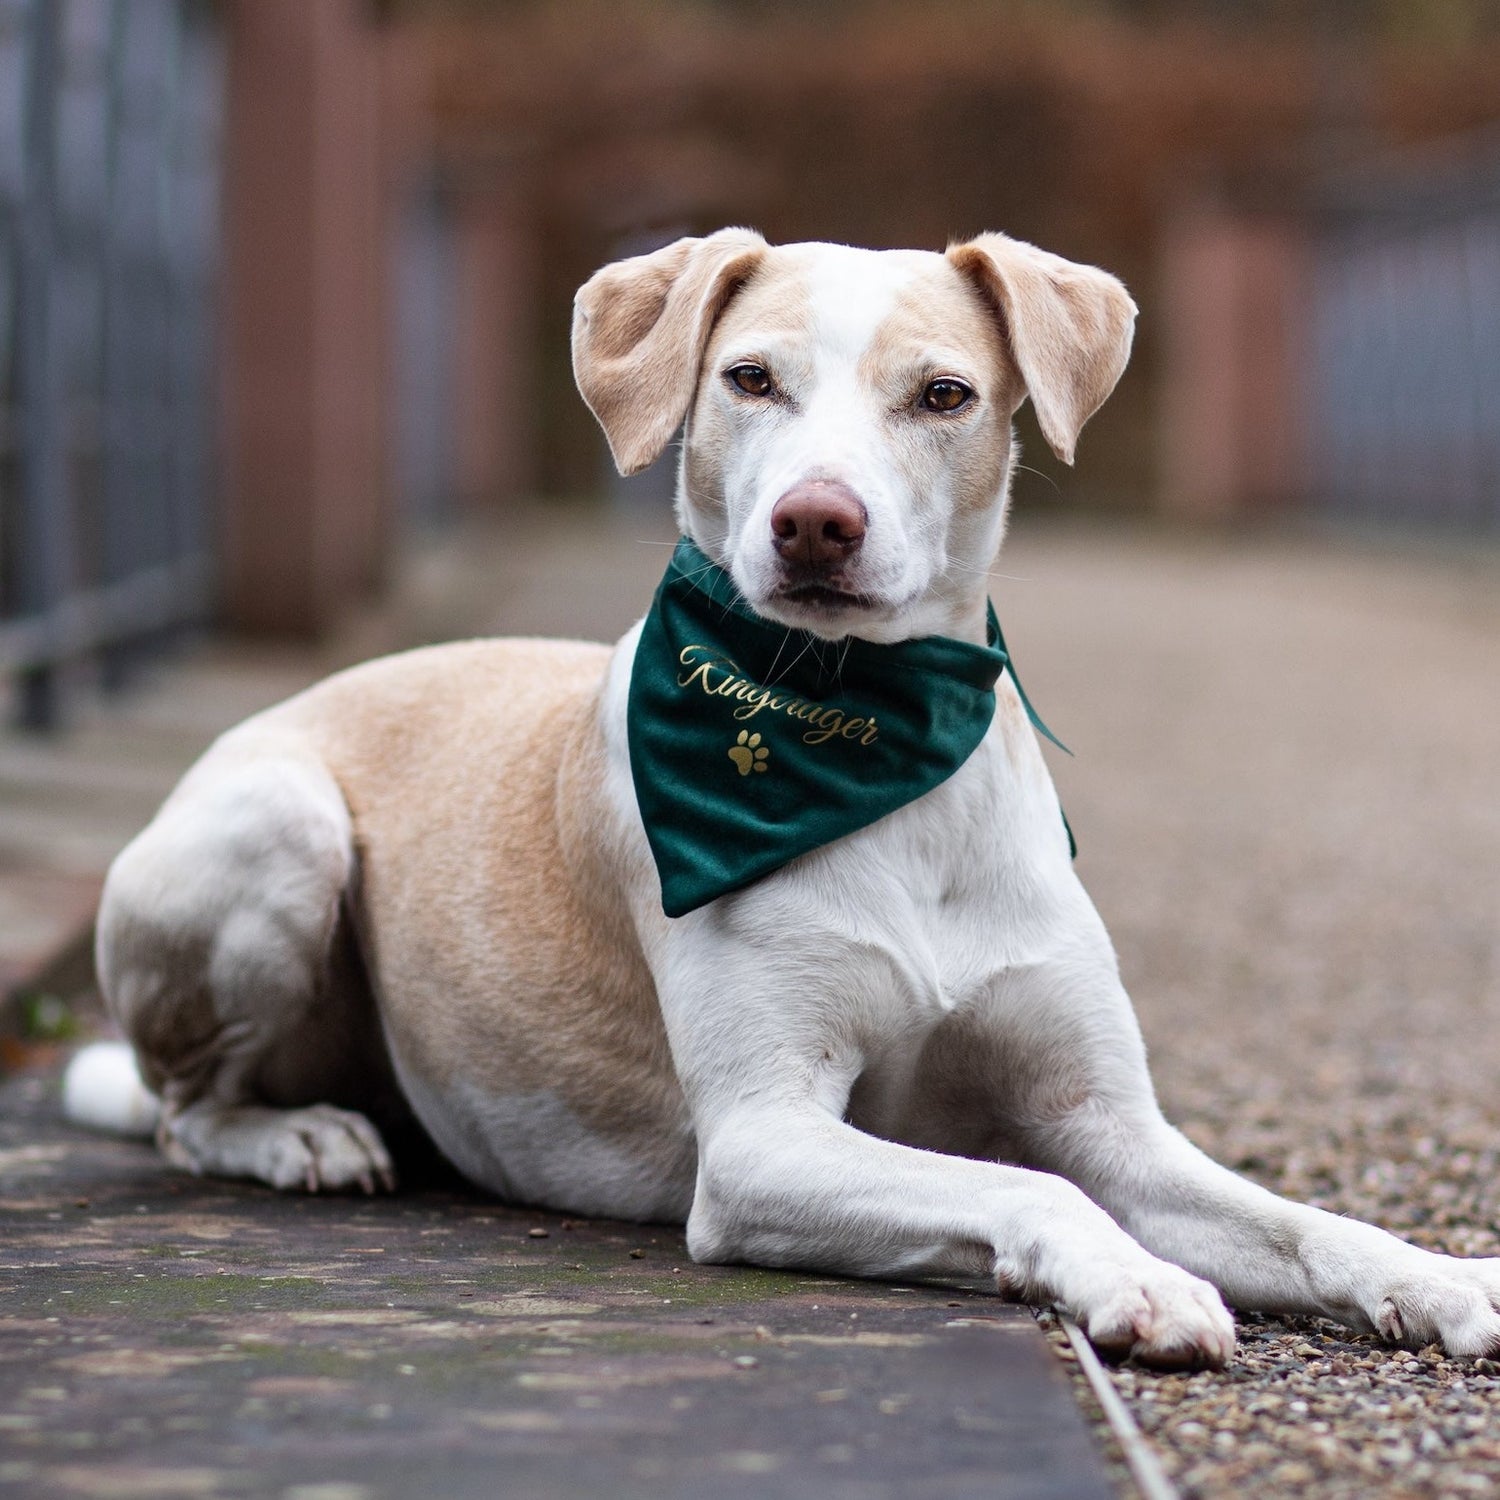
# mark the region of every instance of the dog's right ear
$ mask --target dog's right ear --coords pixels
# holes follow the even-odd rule
[[[603,429],[618,469],[626,476],[641,471],[659,456],[688,412],[708,337],[715,319],[736,287],[749,275],[768,248],[762,236],[747,229],[725,229],[705,238],[684,238],[653,253],[613,263],[596,272],[576,295],[572,334],[573,369],[579,390]]]

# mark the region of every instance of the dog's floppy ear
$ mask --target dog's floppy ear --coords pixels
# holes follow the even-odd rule
[[[1004,336],[1033,403],[1042,433],[1058,457],[1071,465],[1080,429],[1111,393],[1129,358],[1137,308],[1119,280],[1097,268],[1078,264],[1003,235],[987,234],[948,249],[948,259],[977,285],[999,314]]]
[[[688,411],[712,324],[735,288],[748,276],[766,250],[764,238],[749,229],[725,229],[705,238],[685,238],[652,253],[613,263],[598,271],[576,294],[572,336],[573,368],[580,392],[602,427],[619,471],[629,476],[645,468],[659,456]]]

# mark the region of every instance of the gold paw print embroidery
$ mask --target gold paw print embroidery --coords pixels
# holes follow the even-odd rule
[[[770,749],[762,745],[760,734],[741,731],[738,735],[736,745],[728,750],[728,755],[735,764],[741,776],[749,775],[751,771],[766,772]]]

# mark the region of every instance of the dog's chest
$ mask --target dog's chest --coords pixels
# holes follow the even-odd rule
[[[869,1005],[877,1029],[918,1042],[923,1031],[979,1001],[1008,968],[1036,962],[1057,947],[1075,883],[1057,800],[1038,750],[1028,734],[1018,742],[1002,721],[955,776],[918,800],[823,851],[823,864],[813,867],[809,893],[816,905],[820,893],[830,952],[843,950],[867,978],[854,1006]]]

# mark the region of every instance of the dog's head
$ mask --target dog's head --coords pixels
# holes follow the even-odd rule
[[[1080,428],[1111,392],[1128,359],[1136,308],[1114,277],[999,235],[985,235],[946,252],[870,251],[829,244],[770,246],[754,231],[728,229],[604,267],[578,292],[573,329],[574,374],[624,474],[654,462],[686,418],[678,492],[679,524],[731,576],[753,610],[768,618],[831,638],[852,634],[884,641],[974,628],[974,612],[1000,541],[1014,457],[1010,419],[1028,395],[1050,446],[1070,463]]]

